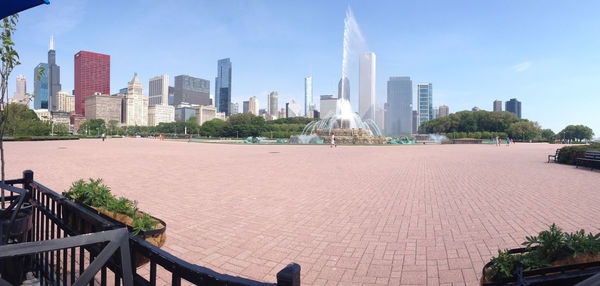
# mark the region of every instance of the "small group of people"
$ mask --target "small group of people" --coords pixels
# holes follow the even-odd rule
[[[496,136],[495,138],[496,146],[501,146],[501,141],[499,137],[500,136]],[[511,141],[510,137],[507,136],[506,141],[506,146],[509,147],[511,143]],[[514,140],[512,141],[513,145],[515,143]]]

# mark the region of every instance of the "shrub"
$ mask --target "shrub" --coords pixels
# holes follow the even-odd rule
[[[64,196],[74,201],[98,208],[99,210],[122,214],[127,216],[133,219],[133,234],[136,235],[141,231],[145,231],[155,229],[158,223],[150,215],[138,211],[137,202],[128,199],[123,197],[116,198],[110,193],[110,188],[102,183],[102,179],[95,179],[90,178],[88,183],[81,179],[73,183],[69,190],[63,193]]]
[[[32,139],[32,137],[30,136],[15,136],[14,139],[16,141],[31,141]]]
[[[579,146],[568,146],[561,148],[560,152],[557,158],[557,162],[564,164],[575,165],[577,158],[581,158],[585,156],[585,151],[592,151],[600,150],[600,146],[586,145]]]

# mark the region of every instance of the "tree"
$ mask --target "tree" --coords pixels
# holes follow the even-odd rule
[[[225,132],[225,129],[228,125],[228,123],[220,119],[216,119],[209,120],[211,121],[204,122],[200,128],[200,134],[207,136],[216,137],[222,136]]]
[[[514,139],[519,139],[525,141],[531,140],[538,136],[541,132],[541,129],[537,123],[538,122],[523,121],[519,121],[521,122],[516,122],[510,125],[508,129],[508,136]]]
[[[259,117],[252,114],[246,113],[248,114],[234,114],[230,116],[226,121],[232,125],[238,125],[251,124],[254,119],[254,118]],[[264,118],[263,121],[264,123]]]
[[[556,134],[550,129],[542,129],[541,132],[541,137],[546,141],[550,142],[554,140],[556,136]]]
[[[583,125],[570,125],[566,127],[558,134],[559,138],[571,140],[579,140],[577,141],[586,140],[591,140],[594,135],[594,133],[591,128],[588,127]]]
[[[107,128],[110,132],[111,136],[112,135],[114,131],[118,129],[118,125],[119,121],[115,120],[109,120]]]
[[[0,38],[2,42],[0,49],[1,66],[0,67],[0,111],[3,109],[5,100],[7,98],[9,77],[15,66],[20,64],[18,52],[14,48],[14,43],[12,40],[12,34],[16,29],[16,24],[18,20],[18,14],[12,15],[2,19]],[[5,166],[3,140],[4,131],[3,118],[3,112],[0,112],[0,149],[1,173],[1,181],[4,185],[5,179]],[[5,208],[4,189],[1,189],[1,207]]]

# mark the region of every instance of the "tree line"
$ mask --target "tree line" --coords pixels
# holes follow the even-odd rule
[[[526,141],[532,140],[541,141],[551,141],[564,139],[581,141],[582,140],[591,140],[594,135],[592,129],[583,125],[570,125],[557,134],[550,129],[542,129],[538,123],[524,119],[520,119],[513,113],[502,111],[498,112],[482,111],[463,111],[452,114],[425,122],[419,126],[419,133],[429,134],[430,133],[438,133],[443,134],[451,138],[472,138],[483,139],[492,138],[496,136],[503,138],[509,137],[517,140]]]
[[[269,121],[265,121],[264,118],[250,114],[233,114],[225,121],[218,119],[213,119],[204,123],[200,126],[197,122],[197,117],[191,117],[187,122],[182,122],[160,123],[156,126],[119,126],[118,121],[112,120],[107,123],[102,119],[91,119],[80,125],[78,134],[99,135],[103,134],[114,135],[132,135],[149,136],[168,135],[177,136],[185,134],[194,135],[205,137],[224,137],[235,138],[258,137],[289,138],[290,136],[300,134],[304,128],[312,119],[302,117],[286,118]]]

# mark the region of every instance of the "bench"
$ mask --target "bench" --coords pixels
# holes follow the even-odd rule
[[[555,163],[556,161],[561,149],[557,149],[555,154],[553,156],[552,154],[548,155],[548,163],[550,163],[551,157],[554,161]]]
[[[587,165],[592,169],[593,169],[595,165],[600,165],[600,151],[586,151],[584,157],[582,158],[577,158],[576,166],[578,169],[579,165],[585,166]]]

